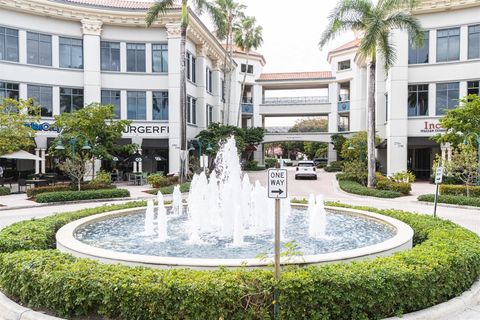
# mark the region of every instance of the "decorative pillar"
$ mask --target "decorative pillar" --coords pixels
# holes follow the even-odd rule
[[[333,82],[328,85],[330,107],[330,111],[328,121],[328,131],[331,135],[338,132],[338,102],[339,86],[337,82]],[[328,145],[328,163],[330,163],[337,160],[337,153],[332,144],[330,142]]]
[[[197,51],[196,62],[197,88],[197,102],[196,106],[197,110],[196,117],[197,115],[197,126],[201,128],[205,128],[206,126],[206,78],[206,69],[207,65],[206,62],[206,58],[208,50],[208,46],[205,44],[201,44],[196,47]]]
[[[40,160],[35,160],[35,174],[39,174],[40,172]],[[36,148],[35,151],[35,155],[38,157],[40,157],[40,149]]]
[[[46,173],[46,149],[40,149],[40,153],[41,153],[40,157],[42,158],[41,165],[41,173]]]
[[[86,19],[81,19],[83,35],[84,75],[84,101],[86,105],[90,103],[101,101],[101,63],[100,59],[101,55],[101,51],[100,47],[101,43],[102,21]]]
[[[138,172],[143,172],[143,160],[142,160],[138,162]],[[138,152],[141,156],[142,154],[142,149],[138,149]]]
[[[212,60],[212,75],[213,91],[214,101],[213,108],[214,106],[213,118],[213,122],[222,122],[223,120],[221,117],[221,112],[220,112],[223,107],[222,96],[221,98],[222,86],[221,61],[218,58],[217,60]]]

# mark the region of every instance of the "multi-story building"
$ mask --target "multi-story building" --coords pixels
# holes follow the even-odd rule
[[[34,98],[41,107],[42,122],[33,126],[36,131],[36,152],[43,160],[35,164],[36,173],[51,170],[55,165],[48,155],[48,150],[58,133],[50,128],[54,116],[75,110],[93,102],[115,105],[117,118],[131,120],[132,124],[125,130],[121,143],[136,143],[144,155],[158,155],[168,160],[162,162],[152,161],[132,162],[129,169],[135,171],[153,171],[178,172],[179,166],[180,125],[179,111],[180,81],[180,23],[181,9],[171,9],[150,28],[146,28],[144,20],[146,11],[153,3],[147,1],[45,0],[0,0],[0,97],[20,99]],[[211,122],[221,122],[228,117],[234,125],[238,112],[238,102],[232,101],[230,109],[225,107],[222,95],[224,77],[222,64],[225,60],[226,51],[219,42],[194,13],[190,11],[190,24],[187,37],[187,59],[186,63],[188,104],[187,117],[187,137],[190,141]],[[234,73],[231,92],[232,96],[237,96],[238,84]],[[33,165],[19,161],[17,165],[24,169]],[[230,116],[224,115],[224,109],[230,110]]]

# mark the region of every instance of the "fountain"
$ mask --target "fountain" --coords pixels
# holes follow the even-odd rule
[[[165,206],[162,193],[157,194],[158,206],[156,218],[153,201],[148,201],[146,210],[131,209],[85,218],[66,225],[57,234],[57,248],[76,255],[91,257],[105,262],[162,267],[179,266],[183,267],[210,268],[221,266],[267,266],[270,262],[254,258],[259,254],[271,255],[273,251],[274,199],[267,199],[267,190],[259,181],[251,182],[249,176],[241,171],[235,139],[230,138],[221,147],[215,160],[215,170],[208,176],[203,172],[193,177],[185,207],[178,185],[174,189],[172,206]],[[281,201],[281,232],[283,242],[295,240],[304,256],[299,259],[289,259],[287,263],[307,264],[349,260],[388,254],[411,247],[413,232],[410,227],[397,220],[372,213],[350,209],[325,207],[322,195],[309,196],[308,206],[296,205],[292,207],[289,198]]]

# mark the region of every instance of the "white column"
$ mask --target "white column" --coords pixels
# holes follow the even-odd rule
[[[201,128],[206,128],[206,59],[208,48],[205,44],[203,45],[197,45],[196,60],[197,89],[197,102],[196,106],[197,110],[197,126]],[[195,138],[193,137],[187,137],[190,138]]]
[[[152,63],[152,43],[146,43],[146,48],[145,52],[146,56],[145,58],[146,66],[146,73],[152,73],[153,68]]]
[[[437,32],[435,29],[431,29],[429,35],[429,63],[431,64],[436,63],[437,49]]]
[[[101,102],[101,79],[100,44],[101,40],[100,36],[102,31],[102,22],[97,20],[83,19],[82,21],[83,39],[84,65],[84,101],[85,105],[95,102]]]
[[[428,91],[429,89],[428,96],[428,105],[429,109],[428,112],[428,116],[433,117],[436,115],[436,84],[434,83],[430,83],[428,86]]]
[[[24,30],[19,30],[18,34],[19,38],[19,63],[22,64],[26,64],[27,62],[27,32]]]
[[[58,86],[54,86],[52,89],[52,111],[54,116],[60,114],[60,89]]]
[[[28,98],[28,89],[27,84],[23,83],[20,83],[19,86],[19,98],[24,100]]]
[[[35,160],[35,174],[39,174],[40,172],[40,160]],[[35,155],[38,157],[40,157],[40,149],[36,148],[35,151]]]
[[[181,28],[179,23],[167,23],[166,26],[168,34],[168,61],[169,67],[168,78],[169,88],[168,86],[169,98],[169,173],[174,173],[178,174],[180,170],[180,148],[181,130],[180,107],[180,60],[180,55]]]
[[[46,149],[40,149],[41,154],[40,157],[42,158],[41,165],[41,173],[46,173]]]
[[[143,161],[139,161],[141,162],[138,162],[138,172],[143,172]],[[142,152],[142,149],[140,149],[142,148],[138,149],[138,152],[141,156]]]
[[[120,45],[120,72],[124,73],[125,72],[127,71],[127,47],[125,42],[121,42]]]
[[[445,162],[447,157],[446,155],[446,151],[447,149],[444,143],[442,143],[441,146],[441,156],[442,162]]]
[[[464,61],[468,60],[468,26],[464,25],[460,27],[460,61]],[[462,97],[462,95],[459,96]]]
[[[335,83],[330,83],[328,88],[329,90],[329,100],[331,105],[329,117],[328,122],[328,129],[330,134],[334,134],[338,132],[338,99],[339,87],[338,83],[334,82]],[[330,142],[328,145],[328,162],[330,163],[337,160],[337,152],[333,148],[333,146]]]
[[[55,68],[59,68],[59,36],[55,35],[52,35],[52,67]]]
[[[212,73],[213,93],[214,99],[213,108],[214,106],[213,117],[213,122],[222,122],[221,116],[220,115],[220,111],[223,106],[223,102],[221,100],[222,83],[220,61],[218,60],[214,60],[212,65],[213,65]]]
[[[148,121],[152,121],[153,117],[153,95],[152,91],[147,91],[146,94],[146,120]]]
[[[123,119],[123,120],[127,119],[127,91],[125,90],[121,90],[120,101],[121,99],[121,119]]]

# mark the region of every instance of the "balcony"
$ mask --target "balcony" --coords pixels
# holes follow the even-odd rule
[[[265,98],[264,101],[263,105],[299,105],[322,104],[328,104],[329,102],[329,97],[327,96],[319,96],[315,97],[287,97],[269,98]]]
[[[241,104],[242,110],[242,114],[245,115],[253,115],[253,103],[243,103]]]
[[[349,112],[350,110],[350,101],[342,101],[338,102],[338,112]]]
[[[309,97],[285,97],[265,98],[263,103],[260,106],[260,114],[264,115],[279,116],[287,116],[306,115],[311,116],[329,114],[331,106],[328,96],[311,96]]]

